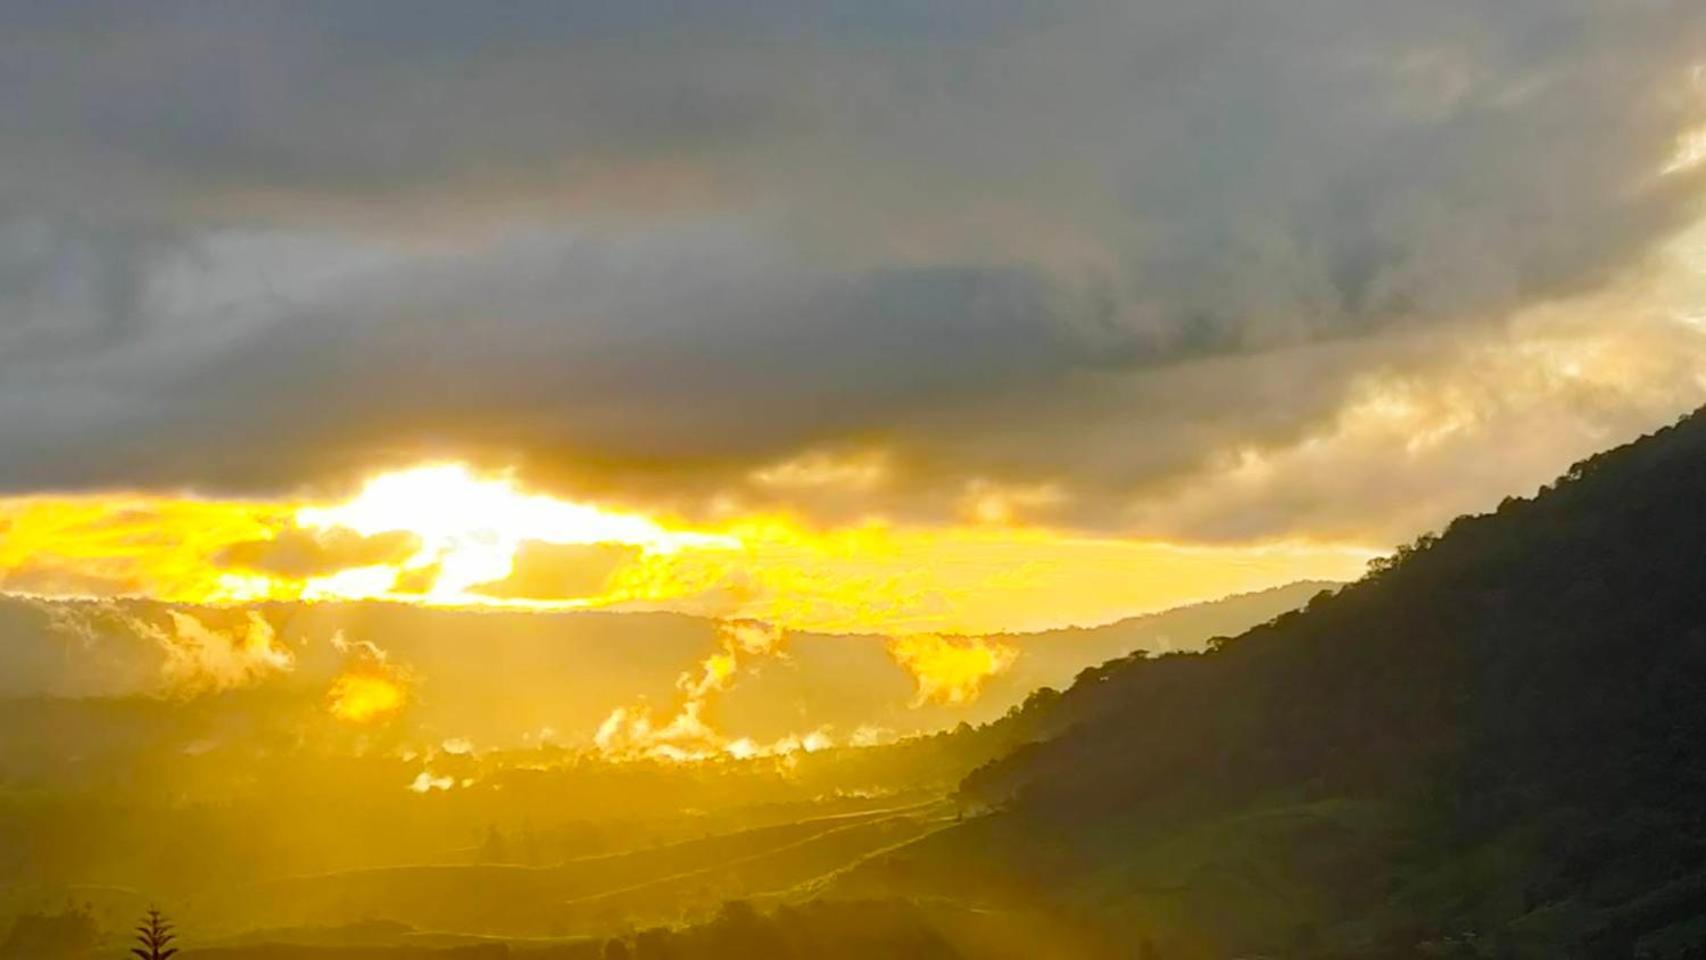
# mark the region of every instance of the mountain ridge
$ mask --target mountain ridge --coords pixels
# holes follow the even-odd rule
[[[962,804],[996,812],[926,841],[845,886],[868,891],[873,876],[900,874],[920,896],[947,889],[990,899],[1035,897],[1100,915],[1133,941],[1151,937],[1167,958],[1268,954],[1299,957],[1689,957],[1706,955],[1706,697],[1706,601],[1693,562],[1706,553],[1706,414],[1696,414],[1650,436],[1579,463],[1531,499],[1507,498],[1495,512],[1462,518],[1377,563],[1366,578],[1200,654],[1129,657],[1088,671],[1057,698],[1022,710],[1058,730],[977,769],[961,783]]]
[[[424,681],[421,700],[405,719],[438,738],[465,737],[482,746],[523,745],[522,737],[550,727],[560,743],[589,736],[612,709],[643,701],[664,709],[676,695],[677,678],[717,648],[716,621],[681,614],[581,611],[552,614],[451,610],[382,603],[263,605],[252,608],[194,608],[141,601],[60,603],[0,598],[0,648],[12,668],[0,680],[0,696],[113,696],[159,692],[162,654],[158,639],[138,635],[130,623],[144,620],[165,631],[173,627],[164,610],[188,611],[209,624],[240,624],[251,609],[268,619],[280,640],[292,645],[293,669],[255,686],[305,687],[314,696],[339,668],[343,656],[324,640],[340,632],[353,642],[371,640]],[[1082,669],[1133,649],[1199,649],[1211,636],[1239,630],[1299,605],[1330,584],[1306,581],[1086,628],[990,636],[1019,651],[1009,668],[986,681],[981,697],[967,703],[917,703],[912,679],[876,635],[789,634],[784,659],[754,661],[752,674],[737,677],[718,702],[719,716],[732,734],[765,741],[831,724],[845,737],[863,724],[909,734],[995,720],[1038,687],[1065,685]],[[118,611],[123,615],[84,617],[83,636],[68,638],[55,632],[52,611]],[[454,685],[433,683],[434,677],[455,677]]]

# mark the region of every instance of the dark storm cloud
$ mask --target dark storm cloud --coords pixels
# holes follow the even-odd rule
[[[1070,482],[1081,522],[1120,522],[1112,503],[1250,445],[1286,444],[1320,429],[1362,374],[1402,357],[1418,330],[1478,338],[1523,308],[1597,289],[1632,270],[1698,211],[1699,175],[1658,176],[1682,133],[1702,120],[1706,12],[1687,2],[1159,2],[657,2],[10,5],[0,15],[0,483],[11,488],[166,484],[269,491],[428,454],[491,457],[579,487],[664,486],[689,498],[727,489],[753,468],[817,447],[894,446],[900,471],[889,509],[940,513],[969,479]]]

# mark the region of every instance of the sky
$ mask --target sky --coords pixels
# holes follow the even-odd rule
[[[835,632],[980,633],[1093,623],[1299,579],[1349,579],[1391,546],[1535,488],[1582,457],[1676,419],[1706,398],[1706,6],[1653,0],[1308,0],[1278,5],[1209,0],[850,0],[128,3],[0,3],[0,592],[50,597],[144,597],[175,603],[380,598],[439,604],[662,609]]]

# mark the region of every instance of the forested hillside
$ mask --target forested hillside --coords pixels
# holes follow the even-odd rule
[[[1040,897],[1094,913],[1172,956],[1216,956],[1259,951],[1289,956],[1699,956],[1706,947],[1706,734],[1706,415],[1696,415],[1651,437],[1584,462],[1532,500],[1507,500],[1492,514],[1466,518],[1378,563],[1365,580],[1199,655],[1135,656],[1086,673],[1060,698],[1031,704],[1029,725],[1071,729],[987,765],[965,780],[962,800],[1001,812],[923,842],[847,883],[904,878],[916,889],[955,889],[993,900]],[[962,861],[993,855],[1000,867],[965,871]],[[1071,877],[1042,890],[1028,876]]]

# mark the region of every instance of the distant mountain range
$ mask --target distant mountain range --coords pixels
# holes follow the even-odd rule
[[[638,702],[666,711],[676,696],[676,679],[717,648],[713,621],[665,613],[537,613],[452,610],[379,603],[266,604],[258,608],[296,659],[291,671],[255,681],[317,700],[342,660],[330,637],[377,644],[416,678],[414,702],[402,718],[407,730],[430,740],[465,738],[477,746],[515,746],[544,737],[566,744],[584,743],[612,709]],[[1201,649],[1212,637],[1237,633],[1300,606],[1334,583],[1303,582],[1085,629],[1071,629],[997,637],[1019,651],[1010,668],[990,680],[977,700],[963,704],[916,703],[913,679],[888,653],[882,637],[793,634],[785,640],[785,657],[759,660],[718,699],[714,720],[732,735],[768,740],[825,726],[843,739],[862,726],[900,735],[995,719],[1040,686],[1065,686],[1080,670],[1136,650],[1159,652]],[[127,696],[161,690],[161,644],[136,624],[168,629],[167,607],[139,600],[97,605],[0,597],[0,698]],[[241,629],[246,610],[173,607],[218,628]]]

